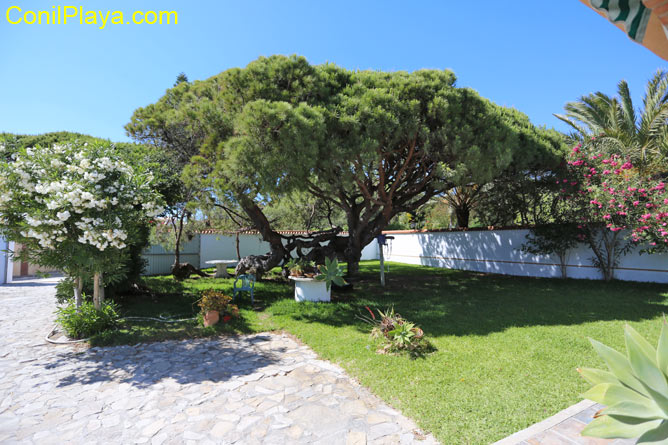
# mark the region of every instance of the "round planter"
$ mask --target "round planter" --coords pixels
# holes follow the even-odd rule
[[[212,311],[207,311],[204,315],[204,326],[207,327],[217,324],[220,318],[220,316],[219,311],[218,311],[210,310]]]
[[[331,288],[328,290],[325,282],[316,280],[314,278],[296,277],[288,277],[295,282],[295,300],[298,302],[308,301],[321,302],[327,302],[331,301]]]

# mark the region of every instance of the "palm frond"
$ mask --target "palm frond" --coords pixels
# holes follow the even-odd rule
[[[626,158],[630,158],[643,174],[659,174],[668,172],[668,72],[659,70],[648,82],[643,100],[643,107],[639,109],[634,108],[630,90],[627,82],[623,80],[618,83],[618,97],[612,97],[600,92],[581,97],[579,101],[566,104],[564,115],[554,115],[566,123],[581,136],[598,136],[597,143],[607,152],[620,154]]]
[[[581,140],[585,136],[589,134],[589,131],[584,127],[580,125],[574,120],[565,115],[558,114],[554,114],[554,116],[568,125],[573,128],[575,132],[568,135],[569,138],[576,140]]]
[[[631,96],[628,84],[624,79],[618,83],[618,92],[621,103],[621,107],[620,108],[621,112],[619,117],[623,128],[628,134],[632,134],[636,132],[636,115]]]

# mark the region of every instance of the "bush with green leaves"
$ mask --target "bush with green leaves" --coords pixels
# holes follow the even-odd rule
[[[564,222],[544,224],[532,227],[526,237],[526,241],[521,248],[522,252],[538,255],[554,255],[558,258],[562,278],[567,278],[567,259],[569,250],[575,248],[579,243],[577,236],[579,232],[576,224]]]
[[[84,301],[78,310],[73,300],[68,305],[57,309],[57,322],[64,330],[70,338],[78,339],[87,338],[99,333],[112,329],[116,327],[119,319],[118,308],[113,302],[106,301],[102,303],[98,311],[92,301]]]
[[[594,385],[583,397],[605,405],[605,409],[582,431],[582,435],[610,439],[617,438],[638,439],[637,444],[668,444],[668,330],[664,322],[656,349],[629,325],[625,326],[626,355],[594,340],[590,340],[598,354],[606,363],[609,371],[585,368],[577,369],[587,381]]]
[[[413,355],[418,355],[432,350],[433,346],[425,339],[423,330],[414,323],[404,319],[401,315],[396,313],[392,307],[384,312],[378,310],[378,318],[369,307],[365,307],[370,315],[363,315],[358,318],[372,325],[371,337],[381,342],[377,352],[381,354],[407,352]]]

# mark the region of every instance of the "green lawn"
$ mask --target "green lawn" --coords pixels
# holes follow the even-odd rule
[[[300,338],[321,356],[341,365],[353,376],[379,396],[434,434],[442,443],[471,444],[490,443],[552,415],[578,401],[587,386],[574,369],[579,366],[603,366],[587,341],[591,337],[623,350],[623,325],[627,322],[654,342],[658,336],[662,314],[668,310],[668,286],[636,283],[522,278],[404,265],[392,263],[385,290],[378,285],[378,262],[365,262],[361,265],[362,279],[355,283],[355,292],[335,294],[339,302],[329,304],[297,303],[292,299],[292,286],[276,280],[257,283],[256,309],[246,299],[241,302],[242,320],[221,329],[201,329],[192,321],[166,327],[160,324],[135,323],[114,334],[94,339],[97,344],[131,343],[161,339],[216,334],[221,331],[253,332],[265,330],[286,330]],[[369,327],[356,318],[367,305],[381,310],[393,305],[398,313],[421,326],[437,351],[423,358],[377,355],[369,338]],[[231,292],[232,280],[204,278],[177,284],[168,277],[146,278],[146,284],[156,291],[156,296],[141,301],[130,300],[122,304],[127,315],[188,315],[196,312],[192,305],[197,290],[213,287]]]

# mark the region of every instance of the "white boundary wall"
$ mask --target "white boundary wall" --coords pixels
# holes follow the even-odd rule
[[[206,267],[206,261],[215,260],[237,260],[236,241],[235,235],[211,234],[200,234],[200,263],[202,267]],[[260,255],[268,253],[270,249],[269,243],[262,240],[260,235],[254,234],[239,234],[239,248],[241,257],[252,255]],[[362,260],[378,259],[377,247],[374,242],[365,248],[362,253]]]
[[[555,256],[543,255],[534,255],[521,252],[521,246],[525,243],[528,230],[499,230],[495,231],[475,231],[408,233],[387,232],[387,235],[394,236],[390,246],[383,248],[386,260],[404,263],[512,275],[542,277],[561,277],[559,262]],[[623,280],[668,283],[668,254],[641,255],[636,250],[622,257],[619,266],[615,271],[615,278]],[[593,254],[584,244],[571,251],[567,260],[568,277],[586,279],[601,279],[601,273],[589,262]]]
[[[212,267],[205,262],[213,260],[237,260],[236,241],[236,236],[221,234],[200,234],[191,241],[185,244],[181,251],[181,262],[189,262],[197,267],[205,268]],[[165,250],[160,246],[152,246],[143,253],[143,257],[147,260],[147,266],[144,271],[144,275],[156,275],[169,274],[174,260],[174,252]],[[252,255],[263,255],[270,251],[269,243],[262,240],[259,234],[239,234],[239,248],[241,257]],[[375,241],[362,251],[362,260],[371,260],[379,258]]]
[[[162,275],[171,273],[171,268],[174,262],[175,256],[174,250],[167,250],[158,245],[152,245],[143,252],[142,256],[147,262],[143,275]],[[200,267],[200,237],[198,235],[191,240],[184,243],[180,252],[180,259],[181,263],[188,262],[196,267]]]

